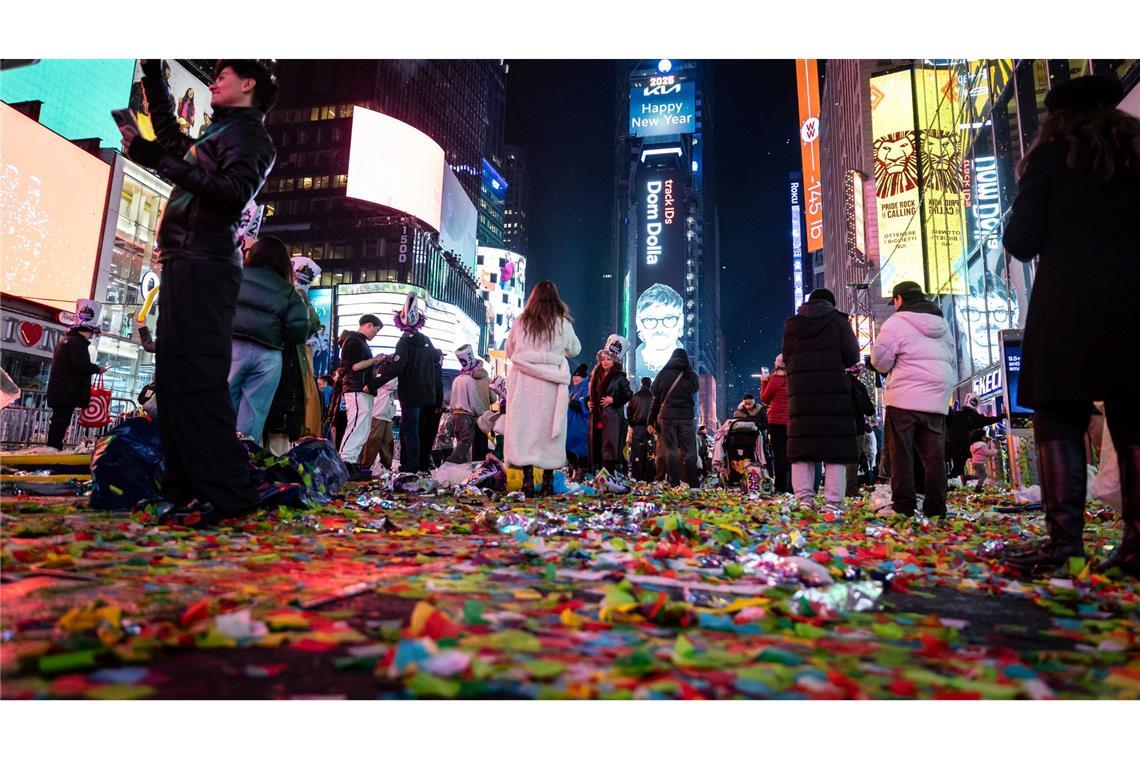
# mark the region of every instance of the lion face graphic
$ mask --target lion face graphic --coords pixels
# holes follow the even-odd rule
[[[874,169],[877,198],[888,198],[916,188],[918,184],[918,171],[913,131],[902,131],[883,136],[874,140],[875,165]]]
[[[924,183],[928,190],[936,192],[962,193],[962,181],[960,169],[959,147],[954,133],[936,130],[923,130],[920,134],[922,149]]]

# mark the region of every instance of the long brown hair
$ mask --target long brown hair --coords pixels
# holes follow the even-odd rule
[[[1033,153],[1046,144],[1057,143],[1066,147],[1066,163],[1069,168],[1075,170],[1082,164],[1088,163],[1099,180],[1107,182],[1119,172],[1140,178],[1140,121],[1128,114],[1114,108],[1061,108],[1050,113],[1043,122],[1036,138],[1017,168],[1018,179],[1023,174]]]
[[[561,319],[573,320],[569,309],[559,296],[556,285],[552,281],[546,280],[536,284],[516,322],[528,336],[551,342]]]
[[[267,267],[278,273],[286,282],[293,284],[294,280],[292,266],[288,249],[280,239],[272,236],[259,237],[256,243],[246,251],[244,258],[244,265],[248,268]]]

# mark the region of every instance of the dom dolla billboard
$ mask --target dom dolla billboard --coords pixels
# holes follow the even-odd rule
[[[631,88],[630,99],[630,134],[637,137],[686,134],[695,133],[695,97],[696,85],[692,82],[678,82],[674,76],[650,77],[644,84]]]
[[[683,174],[676,168],[644,168],[637,178],[639,241],[637,271],[638,298],[635,313],[635,324],[637,335],[636,364],[639,375],[653,377],[662,369],[675,349],[684,347],[684,304],[686,261],[686,245],[685,222],[687,216]]]

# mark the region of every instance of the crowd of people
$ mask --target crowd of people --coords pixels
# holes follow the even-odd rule
[[[781,352],[757,399],[748,394],[722,426],[696,417],[699,379],[684,348],[676,348],[653,377],[632,378],[625,370],[628,340],[613,334],[595,354],[594,366],[568,364],[582,349],[569,309],[549,280],[535,284],[506,341],[507,377],[493,377],[470,345],[455,351],[461,370],[444,393],[441,353],[423,331],[427,316],[412,293],[392,321],[402,335],[391,354],[374,356],[369,344],[384,326],[378,315],[365,314],[333,351],[305,294],[318,269],[313,261],[288,257],[283,242],[265,236],[243,252],[237,230],[241,212],[265,181],[277,155],[263,122],[278,89],[271,73],[256,60],[219,60],[211,90],[214,119],[197,140],[182,133],[160,60],[141,61],[155,141],[124,128],[124,149],[131,159],[169,179],[175,188],[157,233],[163,266],[157,339],[156,389],[165,466],[163,521],[199,525],[255,509],[256,497],[236,431],[277,449],[307,434],[334,438],[354,477],[370,478],[378,465],[418,473],[443,463],[477,462],[495,451],[507,468],[508,487],[550,493],[553,472],[569,465],[571,477],[604,476],[699,486],[715,473],[724,483],[749,482],[757,470],[767,470],[773,490],[810,505],[822,485],[823,510],[841,513],[847,496],[880,480],[890,482],[890,515],[945,517],[948,474],[965,485],[969,464],[980,488],[997,449],[982,430],[1000,419],[979,414],[975,398],[948,413],[947,404],[957,380],[955,344],[943,313],[916,282],[899,282],[892,290],[893,314],[880,328],[869,357],[862,357],[848,319],[829,290],[817,288],[785,324]],[[1003,238],[1009,256],[1038,264],[1025,326],[1019,404],[1033,408],[1048,541],[1009,552],[1006,564],[1028,574],[1048,572],[1083,554],[1086,452],[1082,441],[1094,401],[1102,402],[1119,462],[1125,534],[1116,552],[1101,564],[1140,576],[1140,312],[1126,301],[1140,286],[1140,237],[1135,209],[1140,207],[1140,122],[1114,108],[1122,93],[1116,82],[1086,76],[1058,85],[1046,97],[1047,118],[1020,165],[1018,193]],[[50,440],[59,443],[70,410],[85,403],[89,378],[102,370],[86,358],[91,331],[76,327],[58,346],[47,401],[60,410]],[[883,425],[879,424],[866,380],[885,377]],[[330,377],[329,357],[340,357]]]

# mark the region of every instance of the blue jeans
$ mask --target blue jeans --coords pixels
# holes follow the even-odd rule
[[[232,357],[228,381],[231,402],[237,414],[237,431],[251,437],[261,443],[265,423],[282,374],[283,354],[281,350],[270,348],[248,341],[234,339],[232,343]]]
[[[420,418],[423,407],[412,407],[401,405],[400,437],[400,472],[417,472],[419,468],[421,452],[420,429]]]

